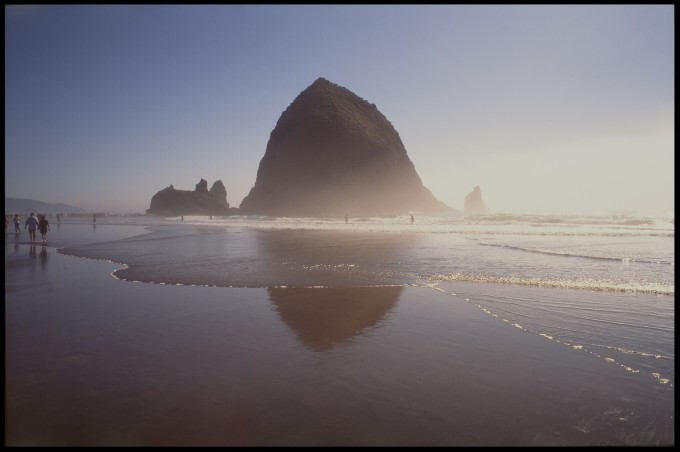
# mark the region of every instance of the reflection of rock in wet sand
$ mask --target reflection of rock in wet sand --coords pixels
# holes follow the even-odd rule
[[[303,344],[314,351],[323,351],[348,340],[377,324],[395,304],[403,290],[401,286],[388,287],[311,288],[268,288],[269,297],[285,324],[291,328]]]

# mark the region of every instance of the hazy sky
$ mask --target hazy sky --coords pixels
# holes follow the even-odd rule
[[[230,205],[237,207],[253,185],[271,131],[287,106],[318,77],[324,77],[374,104],[396,128],[425,186],[450,207],[462,210],[464,198],[478,184],[488,207],[500,212],[561,211],[674,211],[674,5],[492,6],[436,5],[406,6],[213,5],[207,6],[155,5],[63,6],[5,6],[5,196],[71,204],[91,211],[144,212],[156,192],[172,184],[176,189],[193,190],[200,179],[224,181]]]

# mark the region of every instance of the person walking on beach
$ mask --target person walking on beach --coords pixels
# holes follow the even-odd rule
[[[345,218],[346,225],[348,222],[348,216],[346,213]]]
[[[20,219],[18,215],[19,214],[15,214],[14,219],[15,233],[19,234],[20,232],[21,234],[20,227]]]
[[[28,228],[29,234],[30,239],[31,243],[35,243],[36,233],[36,229],[38,225],[38,221],[33,212],[32,211],[30,215],[27,219],[25,223],[25,229]]]
[[[412,225],[414,222],[414,217],[412,213],[410,216],[410,221]]]
[[[45,216],[41,214],[38,227],[41,233],[42,239],[42,244],[46,243],[46,239],[47,233],[50,229],[49,223]]]
[[[93,214],[93,224],[96,224],[96,214]]]

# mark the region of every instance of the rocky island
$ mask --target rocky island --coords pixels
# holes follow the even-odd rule
[[[150,208],[146,210],[146,214],[161,215],[225,215],[230,214],[233,209],[229,208],[226,189],[221,181],[217,180],[209,190],[207,180],[201,179],[193,191],[175,189],[172,184],[168,187],[158,192],[152,197]]]

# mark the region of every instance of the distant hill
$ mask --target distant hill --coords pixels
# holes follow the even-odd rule
[[[36,213],[84,213],[86,210],[70,205],[60,203],[56,204],[52,204],[30,199],[11,198],[5,197],[5,208],[4,210],[6,214],[24,214],[32,212]]]

